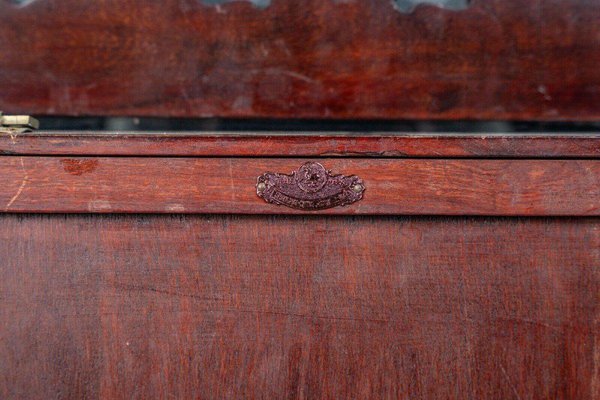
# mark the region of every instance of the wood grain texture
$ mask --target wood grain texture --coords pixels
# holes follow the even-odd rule
[[[262,133],[193,133],[59,132],[34,132],[15,135],[0,135],[0,155],[129,156],[181,156],[214,157],[218,156],[269,157],[363,157],[396,158],[408,157],[439,158],[600,158],[600,133],[580,134],[562,134],[550,133],[528,134],[397,134],[307,133],[270,134]]]
[[[34,0],[21,7],[0,0],[0,110],[47,115],[108,115],[330,118],[354,118],[600,120],[600,3],[595,0],[473,0],[467,10],[454,11],[424,6],[407,15],[396,11],[391,0],[349,1],[273,0],[267,8],[255,7],[245,0],[209,7],[201,0],[165,0],[161,1],[125,0],[86,1],[74,0]]]
[[[490,399],[599,400],[600,378],[600,227],[598,219],[512,219],[353,217],[102,216],[35,216],[1,215],[0,220],[0,360],[0,397],[4,399],[101,399],[195,398],[212,399]]]
[[[0,209],[5,212],[91,213],[201,213],[284,214],[304,212],[266,203],[256,195],[256,179],[265,172],[290,173],[309,160],[292,158],[187,158],[109,157],[67,158],[59,157],[6,157],[0,157]],[[356,204],[315,212],[325,214],[459,215],[487,215],[530,216],[556,215],[571,216],[600,215],[600,160],[458,160],[338,159],[317,160],[335,174],[356,175],[364,181],[366,189],[363,199]]]

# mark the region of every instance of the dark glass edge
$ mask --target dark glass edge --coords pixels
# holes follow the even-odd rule
[[[455,121],[379,120],[316,120],[294,119],[220,119],[216,118],[200,119],[178,118],[74,117],[40,117],[40,128],[45,131],[125,131],[134,132],[138,131],[151,132],[156,131],[187,132],[245,132],[249,131],[278,132],[346,132],[350,133],[415,132],[466,133],[470,132],[491,133],[518,133],[541,132],[553,133],[586,132],[600,132],[600,121],[567,121],[467,121],[463,120]]]

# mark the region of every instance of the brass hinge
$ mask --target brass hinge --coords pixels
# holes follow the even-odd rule
[[[21,115],[16,116],[8,115],[4,115],[0,111],[0,133],[15,134],[32,131],[39,128],[39,121],[31,116]]]

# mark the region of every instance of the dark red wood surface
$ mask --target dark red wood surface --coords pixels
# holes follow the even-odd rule
[[[146,399],[150,398],[207,399],[512,399],[599,400],[600,300],[600,221],[596,219],[536,219],[349,217],[106,216],[62,216],[2,215],[0,219],[0,398],[5,399]]]
[[[0,136],[0,155],[126,156],[186,156],[209,157],[225,156],[244,157],[358,157],[401,158],[600,158],[600,133],[489,134],[415,134],[391,133],[387,134],[349,133],[297,133],[279,134],[257,133],[194,133],[170,132],[160,133],[138,132],[38,132]]]
[[[256,195],[257,178],[265,172],[291,173],[310,160],[293,158],[218,158],[90,157],[58,157],[0,156],[0,210],[7,212],[86,213],[203,213],[284,214],[306,212],[266,203]],[[363,180],[366,190],[362,200],[350,206],[333,208],[317,212],[324,214],[456,215],[491,215],[532,216],[555,215],[571,216],[600,215],[600,160],[484,160],[336,158],[318,161],[335,174],[356,175]]]
[[[64,0],[33,0],[20,7],[7,0],[0,2],[0,109],[6,112],[55,115],[133,115],[203,117],[368,118],[600,120],[600,2],[593,0],[472,0],[469,8],[458,12],[424,5],[408,15],[395,10],[391,0],[347,1],[273,0],[267,8],[255,7],[245,0],[209,7],[201,0],[118,0],[96,1]]]

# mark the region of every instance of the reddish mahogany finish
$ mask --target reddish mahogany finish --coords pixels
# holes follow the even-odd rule
[[[584,217],[600,215],[600,163],[595,154],[600,136],[499,138],[418,137],[239,137],[168,136],[51,135],[44,133],[1,137],[0,166],[0,399],[145,399],[149,398],[216,399],[515,399],[600,400],[600,218]],[[367,187],[362,200],[349,206],[320,212],[343,214],[381,214],[376,216],[322,215],[267,204],[256,195],[256,177],[267,171],[290,173],[308,160],[315,160],[337,173],[358,175]],[[271,146],[275,153],[307,154],[303,157],[265,157],[263,146]],[[536,149],[554,159],[531,159]],[[16,214],[36,211],[55,215]]]
[[[387,134],[327,133],[300,134],[232,133],[213,133],[81,132],[40,132],[15,135],[0,135],[0,154],[11,155],[119,156],[182,156],[213,157],[217,156],[250,157],[361,157],[398,158],[402,157],[435,158],[600,158],[600,135],[592,133],[578,134],[541,133],[537,134],[416,134],[391,133]]]
[[[151,398],[204,399],[532,399],[599,400],[600,314],[600,221],[596,219],[515,219],[467,218],[191,216],[5,216],[0,217],[0,361],[0,397],[4,399],[147,399]]]
[[[302,166],[308,159],[205,158],[94,157],[89,158],[36,157],[0,157],[0,208],[8,212],[97,213],[206,213],[286,214],[307,212],[267,203],[259,198],[256,191],[257,178],[267,172],[288,174]],[[528,216],[561,215],[569,216],[600,215],[600,160],[453,160],[337,159],[318,160],[335,174],[356,175],[361,178],[366,188],[363,199],[351,205],[311,212],[325,214],[459,215],[495,215]]]
[[[392,0],[272,0],[267,8],[254,7],[246,0],[208,7],[209,0],[113,0],[105,1],[51,0],[15,1],[1,0],[0,5],[0,109],[6,112],[63,115],[125,115],[250,117],[504,119],[587,120],[600,119],[600,2],[593,0],[472,0],[468,9],[457,12],[424,5],[408,15],[394,9]]]

